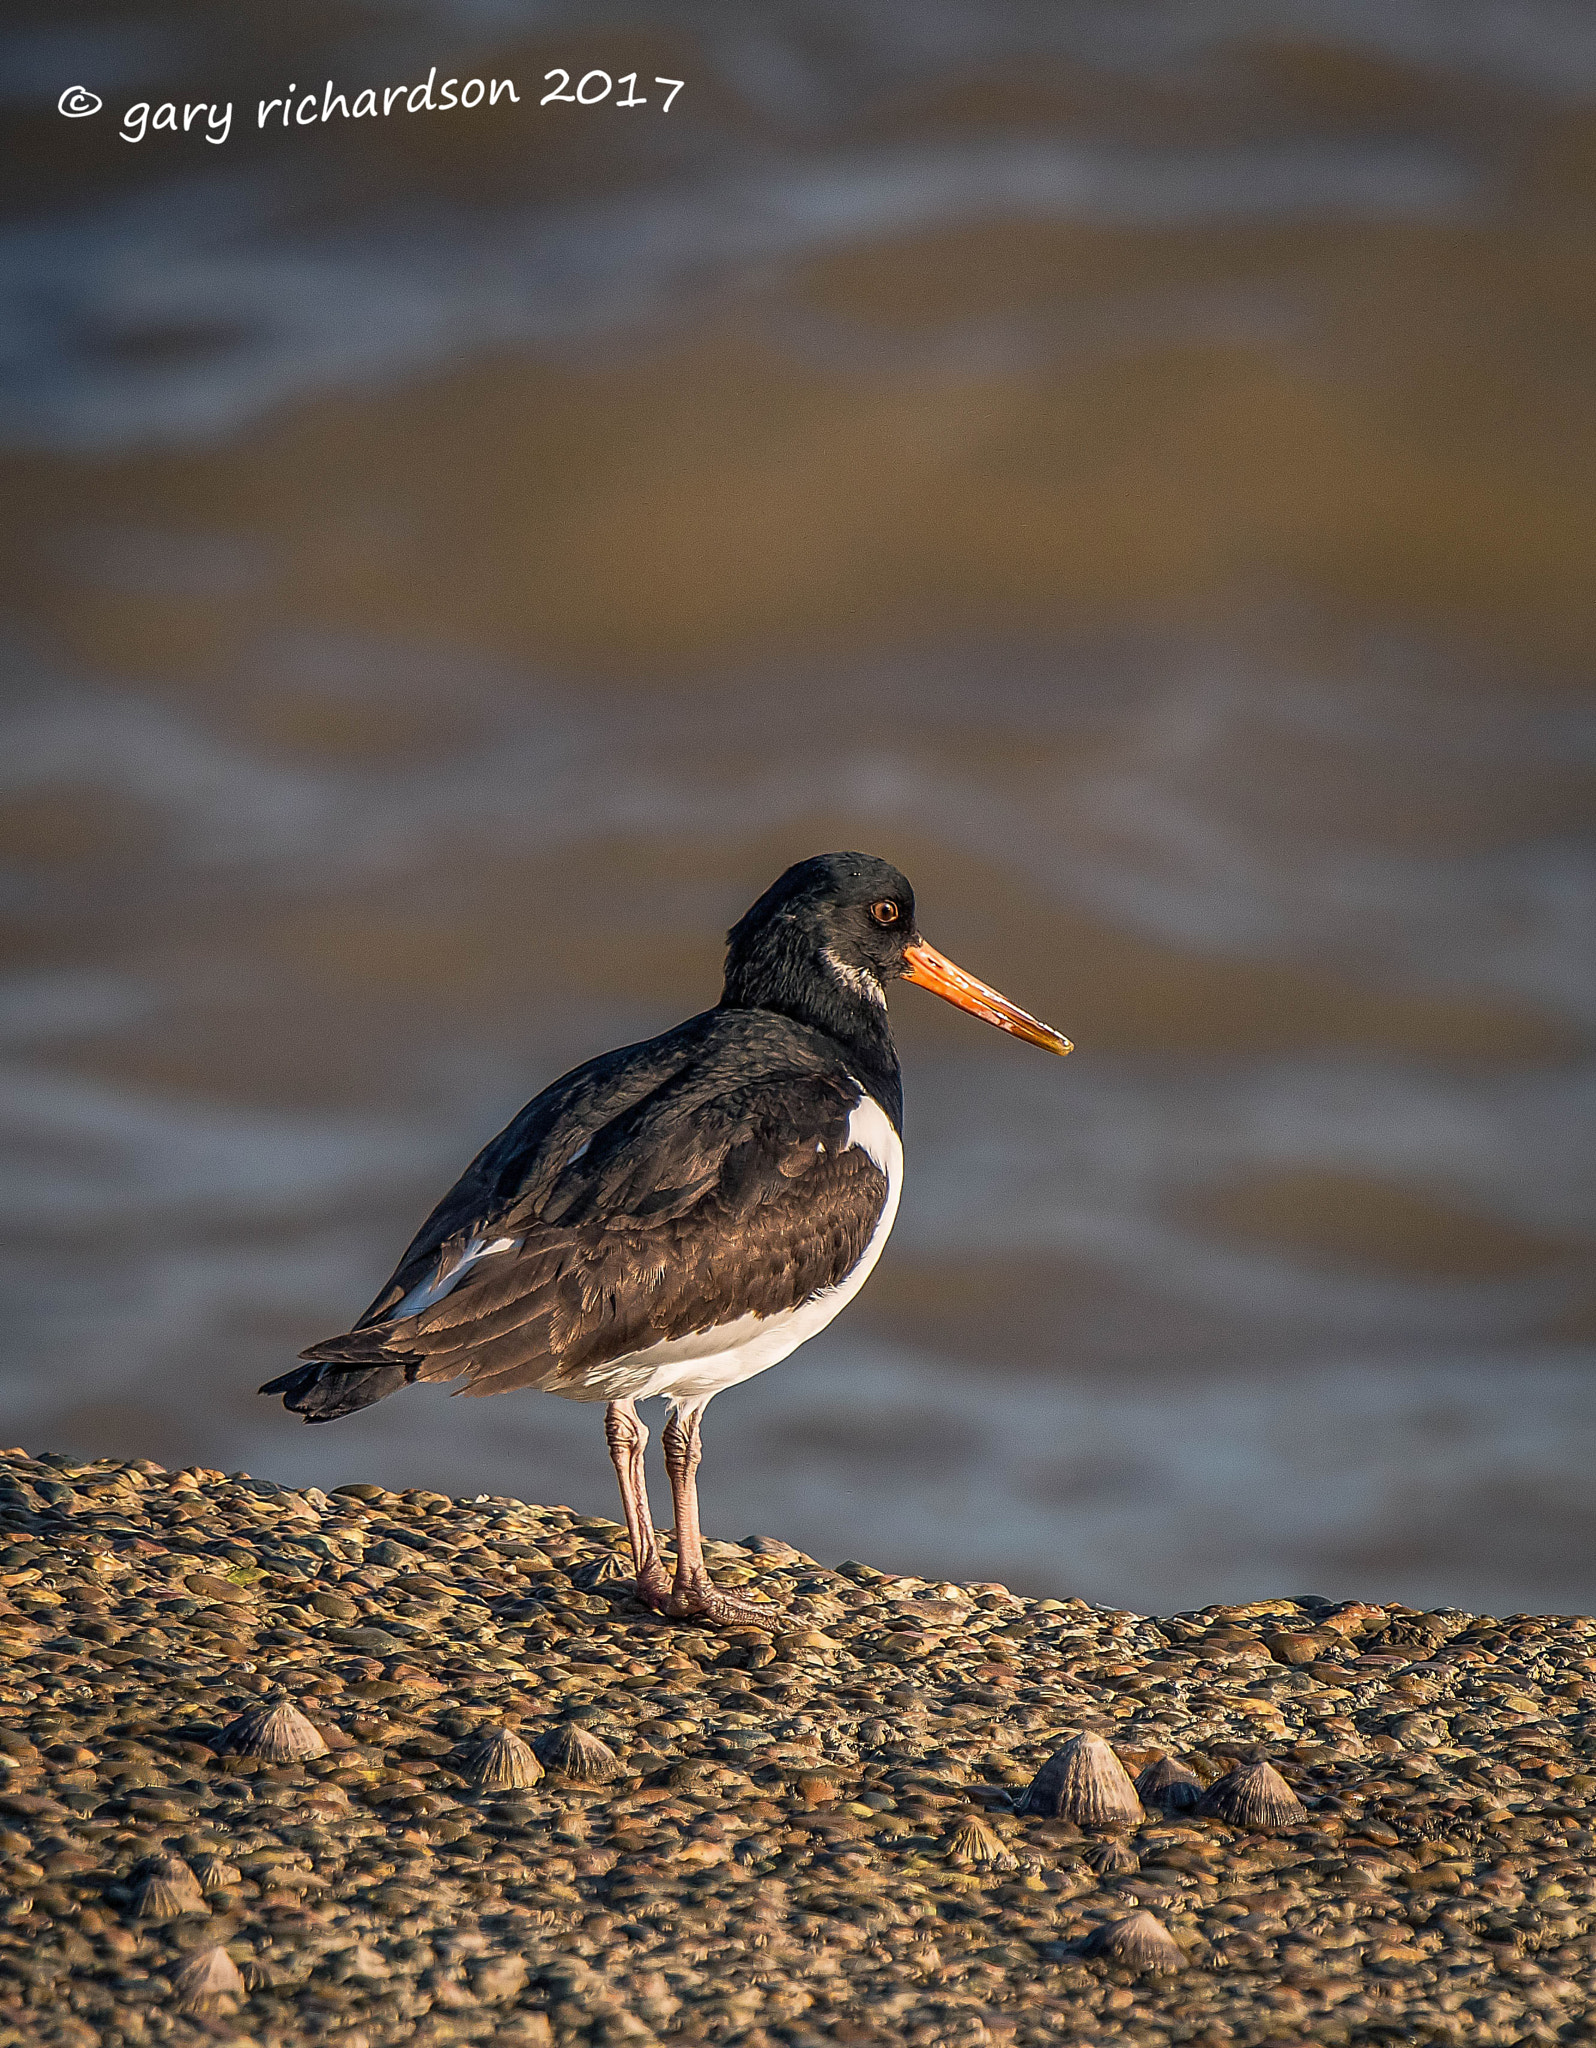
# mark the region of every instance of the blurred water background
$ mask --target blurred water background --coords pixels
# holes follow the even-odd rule
[[[441,1188],[526,1097],[570,1064],[713,1001],[723,929],[788,860],[857,845],[905,867],[933,942],[1077,1039],[1063,1065],[901,990],[909,1180],[893,1247],[858,1305],[781,1370],[715,1403],[703,1487],[711,1534],[780,1533],[819,1555],[1161,1609],[1287,1590],[1522,1610],[1596,1606],[1596,1066],[1596,699],[1596,13],[1562,0],[486,0],[60,9],[21,0],[0,35],[7,176],[0,197],[0,520],[3,524],[4,1423],[30,1447],[615,1506],[596,1411],[528,1395],[479,1404],[419,1390],[317,1431],[253,1393],[306,1342],[348,1326]],[[513,77],[520,106],[258,131],[258,98],[425,79]],[[554,67],[685,81],[671,111],[536,104]],[[230,139],[116,133],[127,104],[234,100]],[[91,121],[54,112],[71,83],[105,98]]]

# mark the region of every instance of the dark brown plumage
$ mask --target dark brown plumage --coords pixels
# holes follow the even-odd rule
[[[849,1147],[848,1122],[860,1095],[817,1032],[756,1014],[713,1012],[672,1034],[687,1040],[663,1080],[639,1098],[634,1067],[623,1064],[609,1087],[583,1070],[533,1152],[530,1171],[506,1171],[506,1160],[524,1159],[533,1106],[485,1150],[423,1226],[388,1283],[353,1330],[302,1353],[322,1374],[286,1375],[267,1391],[326,1392],[312,1419],[328,1420],[405,1381],[466,1381],[461,1391],[480,1395],[524,1387],[569,1391],[615,1359],[752,1314],[770,1318],[841,1282],[869,1242],[887,1198],[888,1180],[866,1151]],[[449,1273],[473,1240],[520,1239],[517,1251],[479,1258],[431,1307],[396,1320],[392,1312],[416,1287]]]
[[[725,1325],[746,1314],[769,1318],[839,1284],[867,1245],[887,1198],[888,1180],[867,1154],[847,1146],[848,1102],[841,1087],[806,1072],[704,1101],[697,1086],[685,1087],[606,1128],[603,1142],[559,1175],[543,1201],[521,1197],[482,1220],[479,1235],[522,1237],[519,1251],[482,1259],[449,1294],[403,1322],[376,1322],[307,1350],[306,1359],[344,1364],[397,1364],[419,1381],[466,1381],[461,1391],[481,1395],[523,1387],[570,1388],[610,1363],[662,1342]],[[637,1163],[669,1157],[673,1185],[650,1188]],[[693,1116],[691,1143],[671,1145],[685,1105]]]

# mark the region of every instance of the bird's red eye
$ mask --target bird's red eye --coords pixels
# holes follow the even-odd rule
[[[871,915],[878,924],[887,926],[897,922],[900,916],[899,906],[890,899],[882,899],[871,905]]]

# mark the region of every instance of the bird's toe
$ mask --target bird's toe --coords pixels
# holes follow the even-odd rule
[[[674,1619],[701,1619],[727,1626],[751,1626],[773,1631],[782,1624],[782,1610],[767,1603],[743,1598],[722,1591],[706,1579],[673,1589],[665,1611]]]

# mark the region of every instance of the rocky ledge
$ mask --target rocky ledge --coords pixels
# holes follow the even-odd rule
[[[1515,2042],[1595,2040],[1593,1620],[1515,1615],[1504,1620],[1299,1597],[1159,1618],[816,1562],[767,1537],[710,1548],[721,1581],[755,1583],[785,1609],[782,1631],[714,1633],[659,1621],[632,1599],[621,1529],[564,1508],[357,1487],[297,1492],[246,1475],[0,1453],[0,2048],[206,2042],[381,2048],[408,2042],[1091,2043]]]

